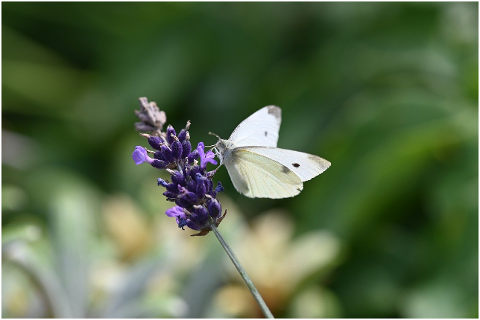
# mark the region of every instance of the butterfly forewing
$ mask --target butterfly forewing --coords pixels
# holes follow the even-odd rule
[[[233,142],[236,147],[247,146],[257,146],[276,147],[278,139],[281,120],[281,108],[274,106],[267,106],[254,113],[238,125],[228,140]]]

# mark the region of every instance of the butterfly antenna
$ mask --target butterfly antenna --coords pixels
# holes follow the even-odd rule
[[[221,139],[217,134],[210,132],[209,133],[209,134],[214,136],[218,138],[217,139],[221,140]]]
[[[218,138],[220,140],[221,138],[217,135],[211,132],[209,132],[209,134],[214,136]],[[211,148],[216,146],[216,144],[212,144],[214,145],[205,146],[205,148]]]

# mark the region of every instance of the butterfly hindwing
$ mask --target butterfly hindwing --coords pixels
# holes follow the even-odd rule
[[[224,163],[229,173],[235,188],[241,193],[252,198],[270,198],[274,199],[290,197],[297,195],[303,188],[303,184],[300,178],[291,170],[277,161],[271,159],[243,148],[237,148],[232,151],[231,156],[226,158]]]
[[[300,178],[302,182],[307,181],[322,173],[330,167],[331,163],[328,161],[320,157],[306,153],[286,149],[266,147],[251,146],[243,148],[246,150],[276,161],[287,167],[292,171]]]

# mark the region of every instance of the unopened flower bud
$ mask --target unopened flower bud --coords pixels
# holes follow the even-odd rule
[[[160,146],[163,142],[164,143],[163,139],[157,136],[150,136],[148,139],[148,143],[149,143],[151,147],[157,150],[160,150]]]
[[[179,141],[174,141],[171,145],[172,155],[174,158],[178,160],[181,159],[183,150],[182,147],[182,143]]]
[[[167,128],[166,135],[167,142],[171,145],[175,140],[174,136],[176,136],[176,133],[174,129],[170,124]]]

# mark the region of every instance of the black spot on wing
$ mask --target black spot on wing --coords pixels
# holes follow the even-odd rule
[[[300,167],[300,164],[296,163],[291,164],[296,168]]]
[[[282,166],[282,171],[284,174],[288,174],[291,170],[287,167],[286,166]]]
[[[265,137],[267,137],[268,133],[269,132],[265,131]]]

